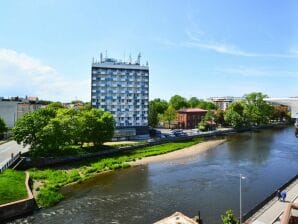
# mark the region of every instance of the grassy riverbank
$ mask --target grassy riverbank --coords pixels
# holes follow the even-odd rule
[[[25,184],[25,179],[26,177],[25,172],[21,171],[17,171],[8,169],[6,170],[0,174],[0,204],[3,204],[23,199],[27,197],[27,192]]]
[[[44,207],[48,207],[53,205],[63,199],[63,195],[58,191],[64,186],[72,183],[81,182],[101,172],[122,168],[126,168],[130,166],[128,162],[137,160],[145,157],[158,155],[170,152],[191,146],[200,143],[202,139],[194,139],[189,141],[167,143],[160,145],[146,147],[139,149],[126,152],[118,153],[116,155],[104,157],[93,161],[86,161],[72,164],[68,164],[64,169],[47,169],[43,170],[35,169],[30,169],[30,175],[35,182],[35,189],[37,193],[37,197],[36,197],[38,205]]]

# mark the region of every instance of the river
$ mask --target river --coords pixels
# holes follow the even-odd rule
[[[69,223],[76,224],[109,223],[113,224],[122,223],[134,224],[139,223],[151,223],[172,214],[176,211],[180,211],[191,217],[195,216],[199,209],[205,224],[220,224],[220,214],[229,209],[233,209],[238,217],[239,211],[239,173],[247,177],[243,182],[243,209],[244,213],[248,211],[289,179],[298,173],[298,140],[294,136],[294,128],[283,128],[285,129],[264,130],[257,132],[248,132],[227,137],[227,142],[194,157],[167,162],[150,164],[145,166],[134,167],[100,175],[84,183],[73,186],[66,193],[66,199],[54,207],[37,211],[34,215],[13,221],[12,223],[50,224]]]

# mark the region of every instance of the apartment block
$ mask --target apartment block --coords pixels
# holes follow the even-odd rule
[[[116,122],[116,128],[115,137],[132,137],[136,135],[143,136],[148,135],[148,111],[149,89],[149,69],[148,62],[145,66],[140,64],[140,53],[135,63],[129,62],[122,62],[112,58],[107,57],[103,58],[101,53],[100,61],[93,60],[91,73],[91,100],[92,106],[112,113]]]

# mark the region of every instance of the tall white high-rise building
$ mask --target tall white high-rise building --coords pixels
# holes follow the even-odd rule
[[[115,137],[127,137],[137,135],[148,135],[148,111],[149,89],[149,69],[148,65],[140,65],[140,55],[135,63],[118,61],[111,58],[103,58],[101,53],[99,61],[93,61],[92,65],[91,102],[93,107],[102,109],[105,111],[110,111],[114,116],[116,123],[116,129]]]

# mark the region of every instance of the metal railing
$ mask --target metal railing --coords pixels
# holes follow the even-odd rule
[[[12,152],[11,157],[12,158],[7,159],[0,163],[0,173],[1,173],[8,168],[13,164],[20,158],[21,154],[21,152],[17,153],[15,156]]]

